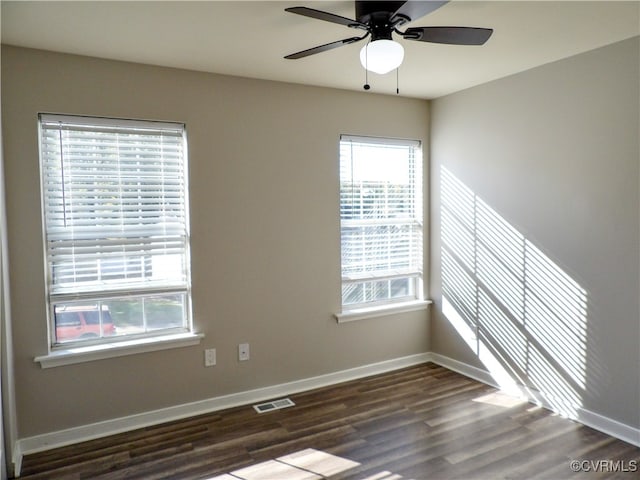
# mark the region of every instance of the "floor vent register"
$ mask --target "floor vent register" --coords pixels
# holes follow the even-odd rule
[[[254,405],[253,406],[257,413],[263,413],[275,410],[277,410],[293,406],[295,406],[294,402],[288,398],[285,398]]]

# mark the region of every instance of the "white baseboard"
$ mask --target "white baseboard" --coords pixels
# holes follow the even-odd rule
[[[564,415],[569,418],[594,429],[602,432],[636,446],[640,447],[640,429],[632,427],[612,419],[580,407],[576,409],[576,415]],[[487,371],[445,356],[435,353],[430,353],[430,360],[437,364],[486,384],[499,388],[496,382]],[[555,412],[555,410],[545,398],[543,394],[530,388],[524,389],[519,390],[531,402]]]
[[[9,473],[15,477],[19,477],[21,471],[23,455],[21,451],[20,452],[19,440],[15,444],[12,454],[12,472]]]
[[[640,448],[640,429],[632,427],[617,421],[585,409],[580,409],[578,416],[575,420],[585,425],[617,438]]]
[[[481,382],[498,388],[497,384],[487,371],[436,353],[427,352],[385,361],[313,377],[267,387],[232,394],[134,415],[20,439],[16,443],[14,450],[15,475],[19,476],[23,455],[29,454],[168,422],[230,408],[259,402],[300,392],[366,377],[432,361],[437,364]],[[587,410],[580,409],[574,420],[607,434],[640,447],[640,430]],[[530,401],[552,410],[551,406],[545,403],[543,396],[528,391]]]
[[[14,461],[17,477],[23,454],[25,455],[146,427],[238,406],[246,405],[300,392],[366,377],[428,362],[431,358],[430,353],[421,353],[313,377],[267,387],[222,396],[124,417],[20,439],[16,443]]]
[[[496,388],[500,388],[491,375],[486,371],[443,355],[435,353],[431,353],[430,360],[435,363],[446,368]]]

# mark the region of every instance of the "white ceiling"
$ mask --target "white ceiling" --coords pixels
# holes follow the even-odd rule
[[[358,31],[346,27],[285,12],[284,7],[301,5],[323,10],[351,18],[355,18],[353,1],[179,1],[103,2],[99,1],[43,2],[2,0],[1,4],[2,42],[7,44],[135,62],[272,80],[357,90],[362,90],[365,75],[359,61],[360,42],[298,60],[284,60],[284,55],[333,41],[359,35]],[[413,22],[409,26],[469,26],[494,28],[494,34],[483,47],[440,45],[401,40],[405,48],[405,59],[399,74],[401,96],[434,98],[612,43],[640,34],[640,0],[629,1],[493,1],[453,1],[430,14]],[[392,73],[385,75],[368,74],[372,92],[395,94],[396,75]]]

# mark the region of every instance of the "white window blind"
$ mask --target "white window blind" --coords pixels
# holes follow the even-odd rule
[[[341,229],[342,304],[350,307],[416,299],[421,298],[421,288],[423,257],[422,159],[419,142],[343,135],[340,142],[340,205]]]
[[[60,333],[60,312],[71,307],[76,311],[93,304],[98,312],[108,311],[116,324],[119,310],[126,310],[127,321],[115,329],[116,334],[142,334],[166,328],[188,328],[189,274],[189,247],[185,126],[180,124],[52,115],[40,115],[40,140],[42,183],[49,302],[56,332]],[[170,316],[172,321],[163,321],[163,312]],[[151,311],[155,312],[155,324],[152,320]],[[162,305],[173,307],[163,311]],[[104,336],[99,329],[97,337]]]

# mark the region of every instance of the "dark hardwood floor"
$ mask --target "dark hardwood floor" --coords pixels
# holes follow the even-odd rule
[[[23,460],[22,479],[128,479],[221,479],[272,480],[330,478],[347,480],[454,479],[553,479],[574,477],[630,479],[640,478],[640,448],[631,445],[527,403],[515,402],[492,388],[434,364],[429,363],[385,374],[290,396],[296,407],[260,414],[249,405],[27,456]],[[572,472],[571,461],[579,461],[580,472]]]

